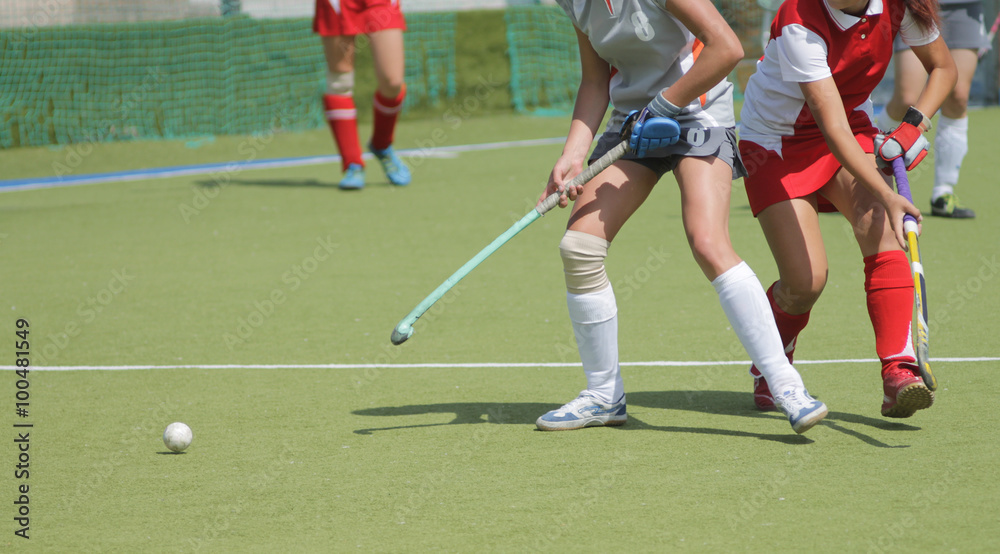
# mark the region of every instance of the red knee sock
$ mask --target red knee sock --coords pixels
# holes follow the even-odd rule
[[[352,96],[342,95],[324,95],[323,99],[326,117],[342,158],[342,165],[345,171],[350,164],[363,165],[361,148],[358,136],[356,108]]]
[[[777,281],[767,289],[766,294],[769,301],[786,354],[790,362],[792,361],[795,346],[795,342],[799,333],[804,329],[808,322],[811,311],[808,311],[802,314],[789,314],[782,310],[777,304],[774,298],[773,291]],[[755,376],[760,376],[759,370],[755,366],[751,366],[751,373]]]
[[[374,95],[373,104],[374,119],[372,140],[371,141],[372,148],[380,150],[384,149],[392,144],[395,126],[406,95],[406,88],[404,84],[399,94],[394,98],[386,98],[376,91]]]
[[[915,369],[915,355],[912,343],[911,330],[914,296],[914,284],[906,255],[901,251],[896,250],[878,253],[864,258],[866,279],[865,284],[868,310],[875,333],[877,354],[882,364],[882,374],[897,365]]]

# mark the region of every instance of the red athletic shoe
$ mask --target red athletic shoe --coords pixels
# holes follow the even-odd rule
[[[764,377],[754,373],[755,367],[753,367],[750,372],[754,377],[754,402],[757,409],[761,411],[777,411],[773,397],[768,385]]]
[[[907,418],[912,416],[917,410],[929,408],[934,402],[934,392],[927,388],[920,376],[916,374],[916,368],[893,364],[882,370],[884,398],[881,410],[882,416],[894,418]]]

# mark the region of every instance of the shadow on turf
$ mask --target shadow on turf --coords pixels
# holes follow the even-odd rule
[[[455,418],[446,423],[435,423],[369,428],[354,430],[356,434],[370,435],[374,432],[448,425],[485,423],[526,425],[534,423],[538,416],[558,406],[546,403],[446,403],[373,408],[353,411],[356,416],[396,416],[439,414],[453,414]],[[759,412],[752,407],[750,394],[730,391],[639,391],[626,394],[629,406],[671,410],[686,410],[709,414],[774,419],[777,423],[787,425],[780,414]],[[864,433],[844,427],[838,423],[848,423],[892,431],[915,431],[921,428],[900,423],[849,413],[831,411],[821,425],[856,438],[870,445],[882,448],[903,448],[907,445],[895,446],[884,443]],[[616,429],[627,430],[653,430],[735,436],[769,440],[790,444],[807,444],[814,441],[804,436],[785,433],[767,434],[717,428],[658,426],[647,424],[631,414],[627,425]]]
[[[375,431],[380,431],[448,425],[485,423],[504,424],[533,424],[539,415],[554,408],[551,404],[533,403],[484,403],[454,403],[415,405],[364,409],[351,412],[356,415],[369,416],[398,416],[447,413],[456,415],[452,421],[445,423],[423,424],[354,430],[356,434],[371,434]]]
[[[627,394],[628,405],[664,409],[679,409],[719,415],[738,415],[754,418],[764,418],[785,419],[776,412],[759,412],[751,405],[752,399],[749,393],[729,391],[640,391]],[[882,448],[905,448],[909,445],[889,445],[864,433],[844,427],[838,423],[847,423],[866,426],[889,431],[917,431],[921,428],[894,421],[843,412],[831,411],[818,428],[827,427],[858,439],[870,445]],[[689,432],[704,432],[710,434],[722,434],[738,436],[754,436],[759,438],[792,443],[787,435],[762,435],[737,431],[714,429],[693,429]],[[683,431],[689,428],[664,427],[664,431]],[[634,417],[630,417],[630,422],[626,429],[631,428]],[[646,428],[658,429],[659,427],[646,425]],[[815,435],[815,429],[808,433]],[[645,424],[640,422],[640,427]]]
[[[314,179],[231,179],[224,184],[229,185],[256,186],[293,187],[316,187],[337,189],[337,182],[324,182]],[[214,181],[208,180],[195,181],[198,186],[205,188],[218,188],[219,184]]]

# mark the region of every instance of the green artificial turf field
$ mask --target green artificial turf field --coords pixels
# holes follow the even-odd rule
[[[570,400],[584,387],[566,310],[558,244],[568,212],[551,212],[498,251],[416,324],[414,337],[398,348],[388,342],[394,325],[449,275],[531,208],[559,151],[558,143],[410,158],[415,183],[393,189],[372,164],[366,190],[349,194],[335,189],[339,166],[317,165],[0,193],[0,326],[9,336],[0,349],[0,397],[5,399],[0,549],[9,551],[368,552],[678,551],[981,552],[1000,550],[996,423],[1000,289],[1000,167],[991,130],[1000,127],[1000,108],[973,112],[971,148],[959,193],[979,217],[968,222],[925,218],[922,244],[931,313],[931,352],[940,384],[936,406],[905,421],[880,417],[881,387],[864,297],[862,263],[849,226],[837,215],[823,216],[831,277],[796,353],[806,384],[832,411],[824,423],[799,437],[779,415],[754,411],[744,354],[684,241],[676,185],[668,176],[616,240],[607,266],[619,300],[621,348],[631,418],[627,426],[548,434],[534,430],[535,417]],[[180,142],[149,142],[0,152],[3,178],[41,177],[65,166],[74,174],[238,160],[331,154],[333,144],[325,130],[302,134]],[[397,134],[398,149],[562,136],[566,118],[457,117],[404,122]],[[768,286],[777,276],[774,264],[737,181],[730,225],[736,248]],[[14,344],[17,319],[30,321],[29,414],[18,418]],[[167,453],[159,435],[172,420],[190,424],[196,439],[184,454]],[[912,177],[918,207],[926,209],[932,174],[927,161]],[[19,458],[18,423],[31,423],[26,477],[17,478]],[[21,485],[27,485],[28,541],[16,534]],[[46,367],[106,368],[42,371]]]

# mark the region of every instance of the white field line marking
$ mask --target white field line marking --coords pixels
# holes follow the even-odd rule
[[[111,371],[177,369],[465,369],[488,368],[559,368],[580,367],[580,363],[422,363],[418,364],[282,364],[278,365],[260,364],[236,364],[214,365],[202,364],[174,365],[60,366],[31,366],[30,371],[91,371],[102,370]],[[678,367],[731,365],[749,366],[750,361],[648,361],[644,362],[622,362],[621,366],[634,367]],[[835,359],[831,360],[797,360],[794,365],[821,365],[855,363],[877,363],[878,359]],[[967,358],[932,358],[931,363],[954,363],[993,362],[1000,361],[1000,357],[971,357]],[[0,366],[0,369],[24,369],[14,366]]]

